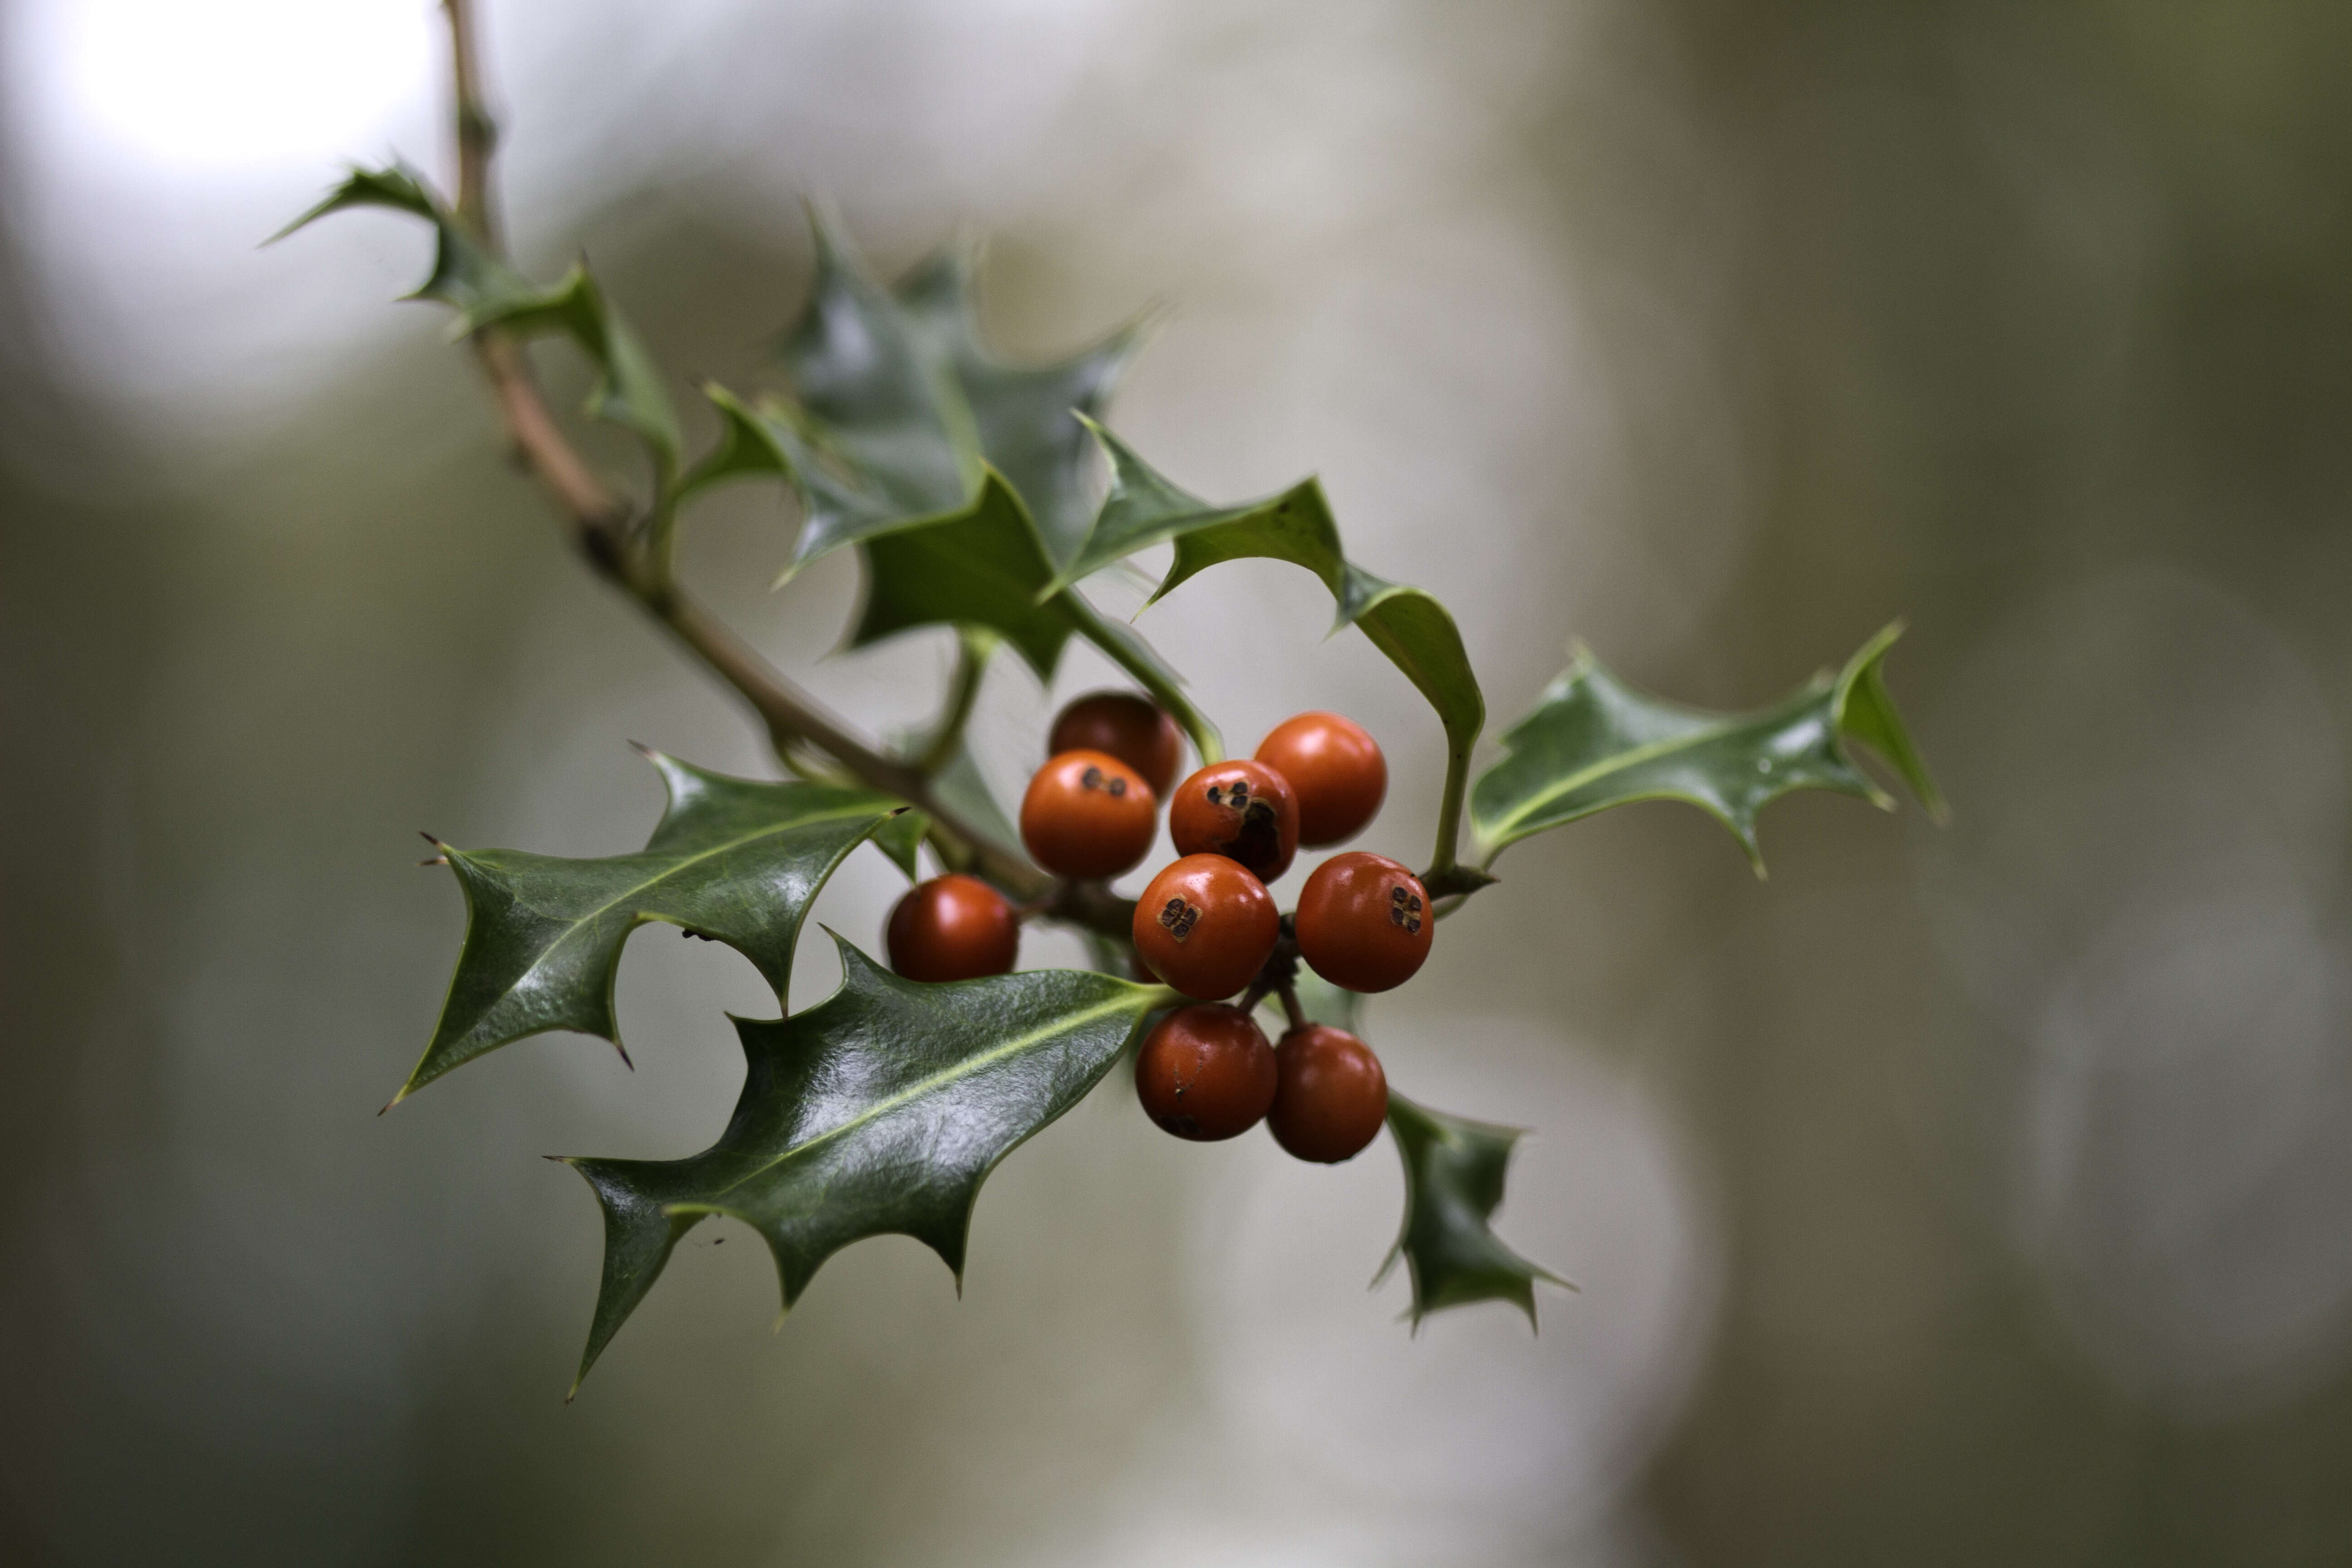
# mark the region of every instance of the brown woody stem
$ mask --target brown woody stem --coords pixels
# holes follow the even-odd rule
[[[1020,858],[992,847],[934,796],[922,772],[862,742],[674,581],[632,527],[638,509],[591,470],[551,413],[521,346],[495,326],[474,333],[471,342],[514,447],[562,508],[577,547],[600,574],[634,599],[753,710],[781,755],[800,744],[822,750],[871,788],[903,798],[928,813],[937,828],[968,848],[973,868],[1022,901],[1046,900],[1054,917],[1122,936],[1129,931],[1132,906],[1098,885],[1059,884]],[[470,0],[444,0],[451,34],[458,174],[457,216],[477,240],[494,255],[501,253],[490,190],[497,128],[485,105]]]

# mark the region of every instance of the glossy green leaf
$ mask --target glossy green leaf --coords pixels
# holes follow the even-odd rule
[[[797,936],[810,903],[840,861],[901,807],[885,795],[821,784],[747,781],[707,772],[649,752],[668,792],[668,807],[644,851],[594,860],[564,858],[509,850],[443,848],[467,898],[468,926],[443,1011],[429,1045],[394,1102],[464,1063],[518,1038],[550,1030],[571,1030],[620,1043],[612,994],[620,952],[631,931],[646,921],[666,921],[735,948],[752,962],[783,1004]]]
[[[991,468],[971,507],[942,517],[921,519],[868,536],[863,542],[869,568],[865,601],[849,643],[863,647],[909,629],[929,626],[980,626],[1003,637],[1044,680],[1050,680],[1067,639],[1080,626],[1062,597],[1038,603],[1038,593],[1054,573],[1021,498]]]
[[[780,477],[792,485],[802,505],[803,521],[793,556],[777,582],[787,580],[804,563],[870,535],[932,514],[906,512],[896,500],[820,448],[818,437],[806,426],[806,416],[789,404],[772,398],[749,405],[722,386],[710,383],[703,388],[722,421],[719,442],[690,471],[677,490],[680,502],[704,488],[735,478]],[[950,504],[950,515],[962,505],[960,499]]]
[[[871,274],[843,236],[812,212],[817,265],[809,300],[782,342],[782,355],[798,400],[848,471],[878,498],[887,518],[902,520],[961,508],[979,482],[982,452],[974,416],[944,353]],[[818,552],[803,542],[795,562]]]
[[[908,315],[949,366],[975,422],[982,452],[1009,480],[1026,501],[1051,557],[1065,562],[1074,554],[1092,522],[1096,447],[1079,416],[1098,416],[1143,335],[1140,325],[1130,327],[1066,361],[1028,365],[1006,362],[990,351],[981,331],[975,300],[976,253],[971,245],[950,243],[901,280],[895,292]]]
[[[441,200],[413,171],[397,165],[382,171],[356,170],[327,197],[280,233],[280,238],[331,213],[372,205],[409,213],[434,224],[437,245],[432,274],[409,298],[439,300],[459,311],[461,333],[498,324],[525,335],[558,331],[574,339],[600,373],[588,402],[588,412],[630,429],[647,443],[666,476],[680,459],[681,439],[677,420],[658,367],[637,337],[602,293],[583,266],[578,265],[552,288],[541,289],[478,245]]]
[[[826,1257],[862,1237],[903,1233],[933,1248],[961,1281],[969,1223],[983,1178],[1016,1146],[1078,1101],[1106,1072],[1149,1010],[1167,1001],[1168,992],[1085,971],[1036,971],[950,984],[920,984],[893,975],[838,937],[843,985],[820,1005],[781,1021],[736,1021],[748,1063],[744,1085],[730,1124],[710,1150],[677,1162],[571,1159],[594,1190],[605,1214],[604,1280],[580,1373],[583,1375],[656,1280],[681,1234],[713,1213],[740,1218],[762,1235],[775,1258],[785,1309],[796,1302]]]
[[[1149,602],[1155,603],[1202,570],[1221,562],[1254,557],[1287,561],[1317,574],[1335,598],[1335,631],[1353,624],[1402,670],[1435,710],[1452,749],[1466,756],[1485,721],[1483,697],[1453,617],[1435,598],[1421,590],[1387,582],[1348,562],[1320,486],[1311,478],[1280,495],[1232,507],[1215,507],[1183,491],[1148,466],[1119,438],[1097,425],[1093,429],[1112,463],[1112,485],[1093,529],[1055,585],[1072,584],[1150,544],[1173,542],[1174,562]]]
[[[474,326],[499,324],[526,335],[559,331],[572,338],[598,368],[599,375],[587,401],[590,414],[632,430],[654,450],[666,474],[676,469],[683,447],[677,417],[657,363],[619,312],[607,300],[583,264],[576,264],[563,279],[546,290],[488,303],[468,313]]]
[[[1573,1289],[1574,1286],[1519,1256],[1495,1235],[1490,1223],[1504,1196],[1507,1168],[1520,1130],[1458,1118],[1424,1108],[1391,1090],[1388,1123],[1405,1168],[1406,1205],[1402,1231],[1372,1284],[1381,1284],[1402,1257],[1408,1266],[1412,1289],[1412,1318],[1416,1324],[1430,1312],[1493,1299],[1515,1303],[1535,1325],[1534,1283],[1538,1279]]]
[[[1051,559],[1066,557],[1087,525],[1092,445],[1074,411],[1099,412],[1139,336],[1129,331],[1067,361],[1026,366],[1003,360],[989,349],[977,323],[971,247],[946,247],[892,290],[882,286],[835,227],[813,214],[817,265],[808,303],[781,346],[797,401],[762,408],[783,431],[789,466],[807,485],[820,468],[850,494],[829,498],[795,545],[793,566],[896,523],[959,510],[977,492],[983,464],[995,468],[1027,505]]]
[[[1891,810],[1895,803],[1855,764],[1848,742],[1858,740],[1883,752],[1933,816],[1940,819],[1945,807],[1885,689],[1880,666],[1902,628],[1898,622],[1875,636],[1835,676],[1826,671],[1782,702],[1751,714],[1725,715],[1667,704],[1622,682],[1586,651],[1548,689],[1536,710],[1500,737],[1507,753],[1477,779],[1470,794],[1470,817],[1486,864],[1511,842],[1612,806],[1647,799],[1680,799],[1699,806],[1728,826],[1761,875],[1764,865],[1756,837],[1756,815],[1770,800],[1798,789],[1819,789],[1857,796]]]
[[[344,182],[272,238],[282,238],[331,214],[368,206],[409,213],[434,225],[437,245],[431,274],[408,298],[436,300],[456,308],[464,319],[464,330],[470,330],[479,311],[498,310],[513,301],[528,300],[537,292],[528,279],[480,247],[455,219],[442,201],[415,171],[398,164],[378,171],[354,169]]]
[[[927,815],[917,809],[909,808],[890,818],[872,835],[872,842],[912,881],[922,879],[918,852],[929,826]]]

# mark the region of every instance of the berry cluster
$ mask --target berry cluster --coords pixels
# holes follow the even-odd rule
[[[1435,924],[1425,887],[1403,864],[1358,851],[1332,857],[1307,878],[1294,915],[1282,915],[1266,887],[1288,869],[1298,848],[1335,846],[1366,827],[1385,798],[1387,766],[1379,746],[1360,726],[1335,713],[1304,712],[1276,727],[1251,757],[1208,764],[1170,790],[1181,760],[1181,733],[1168,715],[1141,696],[1107,691],[1077,700],[1059,715],[1049,736],[1049,759],[1032,778],[1020,809],[1020,831],[1030,854],[1043,868],[1072,879],[1116,878],[1139,865],[1155,837],[1160,801],[1169,799],[1169,831],[1180,857],[1152,877],[1135,908],[1131,932],[1139,968],[1196,1002],[1167,1015],[1145,1039],[1135,1064],[1139,1099],[1152,1119],[1173,1135],[1202,1142],[1230,1138],[1265,1120],[1280,1145],[1301,1159],[1328,1163],[1349,1159],[1377,1135],[1388,1110],[1385,1075],[1370,1047],[1348,1032],[1303,1020],[1291,987],[1298,963],[1349,991],[1384,992],[1409,980],[1428,956]],[[1019,914],[989,885],[969,876],[945,875],[917,885],[892,911],[887,938],[893,968],[912,980],[950,981],[1008,973],[1018,956]],[[1257,1002],[1279,994],[1292,1026],[1271,1047],[1252,1016]]]

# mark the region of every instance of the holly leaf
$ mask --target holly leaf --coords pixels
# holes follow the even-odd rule
[[[979,482],[982,451],[978,426],[941,347],[921,330],[871,273],[845,238],[812,208],[816,269],[808,302],[782,342],[781,353],[800,404],[859,484],[877,495],[886,521],[943,512],[963,506]],[[795,565],[843,542],[835,539],[814,547],[805,536],[794,556]]]
[[[1143,331],[1139,322],[1066,361],[1027,366],[1001,359],[985,343],[975,302],[976,249],[969,244],[950,244],[899,281],[894,293],[909,319],[948,365],[974,420],[981,450],[1025,500],[1051,557],[1063,562],[1073,556],[1091,524],[1094,446],[1080,416],[1100,417],[1119,376],[1139,348]]]
[[[599,376],[588,400],[587,413],[632,429],[651,447],[664,478],[674,472],[683,447],[678,425],[657,364],[617,311],[611,307],[582,263],[551,288],[541,289],[478,243],[415,171],[397,164],[380,171],[354,170],[342,184],[272,238],[282,238],[331,213],[370,206],[405,212],[427,220],[436,229],[436,246],[432,273],[408,298],[438,300],[458,310],[460,337],[496,324],[527,336],[554,331],[572,336],[597,367]]]
[[[787,408],[770,402],[750,406],[722,387],[705,389],[722,416],[722,441],[686,480],[687,491],[734,476],[764,472],[783,476],[800,495],[804,516],[802,537],[780,583],[809,560],[850,542],[862,545],[867,564],[866,601],[848,645],[860,647],[916,626],[938,624],[983,627],[1011,642],[1043,679],[1050,679],[1063,647],[1077,626],[1065,603],[1037,599],[1054,572],[1020,498],[1001,476],[985,469],[974,500],[938,513],[908,515],[896,510],[893,500],[826,459]]]
[[[872,841],[912,882],[921,879],[918,852],[929,826],[928,816],[918,809],[909,808],[889,818],[872,835]]]
[[[1431,1312],[1488,1300],[1516,1303],[1535,1327],[1534,1283],[1538,1279],[1574,1290],[1574,1285],[1519,1256],[1495,1235],[1489,1222],[1503,1200],[1507,1163],[1522,1131],[1454,1117],[1419,1105],[1391,1090],[1388,1122],[1404,1167],[1407,1202],[1401,1233],[1371,1284],[1381,1284],[1401,1257],[1407,1264],[1412,1288],[1412,1319],[1415,1326]]]
[[[1066,519],[1077,505],[1085,478],[1084,427],[1063,397],[1098,406],[1131,344],[1123,337],[1063,365],[1015,367],[988,353],[971,312],[969,264],[953,252],[919,268],[898,297],[879,284],[840,236],[814,216],[819,266],[809,305],[782,344],[799,400],[747,402],[716,384],[704,388],[721,417],[721,439],[679,487],[678,499],[732,478],[776,474],[795,488],[804,521],[780,583],[819,556],[855,543],[866,565],[866,603],[848,646],[859,647],[908,629],[936,625],[984,628],[1010,641],[1042,679],[1050,680],[1064,644],[1076,632],[1133,673],[1182,722],[1206,754],[1220,754],[1214,729],[1181,694],[1181,680],[1131,629],[1107,621],[1062,583],[1024,484]],[[1019,484],[995,463],[1000,457],[1023,477]]]
[[[1422,590],[1388,582],[1348,562],[1320,485],[1311,478],[1280,495],[1232,507],[1215,507],[1187,493],[1149,467],[1118,437],[1088,421],[1112,465],[1111,487],[1091,531],[1052,588],[1066,587],[1150,545],[1172,541],[1175,559],[1146,607],[1212,564],[1249,556],[1282,560],[1306,568],[1321,579],[1336,601],[1333,631],[1358,626],[1429,701],[1440,719],[1450,750],[1465,758],[1485,722],[1484,700],[1454,621],[1437,599]]]
[[[891,290],[876,279],[844,235],[813,210],[816,268],[809,300],[780,348],[798,400],[767,411],[785,431],[791,467],[807,474],[821,453],[856,500],[834,496],[796,542],[793,567],[898,522],[958,510],[975,495],[984,465],[994,467],[1027,505],[1050,557],[1066,556],[1087,527],[1091,446],[1076,413],[1099,412],[1139,335],[1131,329],[1067,361],[1024,366],[997,357],[978,328],[971,247],[946,246]]]
[[[715,1145],[678,1162],[568,1159],[591,1184],[604,1212],[606,1243],[602,1286],[580,1372],[583,1378],[657,1278],[681,1235],[712,1214],[740,1218],[766,1239],[778,1268],[784,1309],[789,1312],[825,1258],[860,1238],[906,1234],[933,1248],[961,1281],[970,1220],[983,1179],[1012,1150],[1076,1103],[1102,1078],[1149,1011],[1168,1002],[1168,992],[1085,971],[1036,971],[950,984],[924,984],[898,978],[835,935],[843,970],[842,987],[815,1007],[778,1021],[736,1020],[748,1070],[734,1114]]]
[[[1071,635],[1087,636],[1132,671],[1150,670],[1167,701],[1181,681],[1132,630],[1104,620],[1071,589],[1055,587],[1055,572],[1023,498],[1002,474],[984,465],[978,491],[969,503],[936,514],[901,515],[879,488],[861,480],[817,447],[800,416],[778,403],[748,404],[720,386],[705,388],[722,418],[722,440],[686,479],[681,494],[740,475],[772,474],[786,478],[801,498],[804,518],[802,537],[780,583],[809,560],[851,542],[860,546],[866,566],[866,599],[846,646],[860,648],[908,630],[936,625],[984,628],[1009,642],[1043,681],[1050,680]]]
[[[863,542],[869,570],[864,604],[849,644],[859,648],[916,627],[937,625],[983,626],[1003,637],[1045,682],[1051,680],[1063,647],[1081,625],[1066,595],[1039,602],[1039,593],[1053,577],[1053,569],[1020,495],[992,468],[986,471],[978,495],[968,508],[941,517],[922,519],[870,535]]]
[[[621,951],[630,932],[646,921],[666,921],[737,949],[756,966],[784,1004],[793,948],[808,906],[842,859],[902,807],[872,792],[803,783],[762,783],[709,773],[657,752],[647,752],[668,790],[668,806],[644,851],[604,858],[562,858],[511,850],[441,847],[466,896],[468,927],[442,1013],[427,1048],[393,1103],[477,1057],[532,1034],[566,1029],[619,1043],[613,987]]]
[[[436,227],[436,248],[432,270],[426,280],[405,298],[440,301],[457,310],[463,320],[462,331],[471,330],[477,312],[532,296],[536,291],[529,280],[479,246],[452,216],[439,196],[415,170],[399,163],[376,171],[354,168],[347,178],[319,203],[270,238],[273,244],[331,213],[376,206],[421,216]]]
[[[632,430],[653,450],[666,478],[676,470],[684,446],[678,421],[658,365],[632,328],[608,301],[582,261],[551,289],[488,302],[467,312],[470,326],[503,325],[526,336],[558,331],[570,336],[587,354],[600,373],[586,402],[589,414]]]
[[[1648,799],[1678,799],[1701,807],[1730,828],[1760,876],[1765,868],[1756,837],[1756,816],[1768,802],[1801,788],[1852,795],[1891,811],[1895,802],[1856,765],[1849,742],[1862,742],[1885,756],[1935,819],[1943,820],[1946,808],[1885,686],[1882,663],[1903,628],[1899,621],[1878,633],[1835,675],[1826,671],[1778,705],[1749,714],[1717,714],[1665,703],[1624,683],[1584,649],[1546,692],[1536,710],[1500,737],[1507,753],[1477,779],[1470,793],[1470,817],[1485,864],[1520,838],[1612,806]]]

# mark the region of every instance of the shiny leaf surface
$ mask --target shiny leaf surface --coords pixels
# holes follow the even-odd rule
[[[1430,1312],[1490,1300],[1513,1302],[1536,1324],[1533,1284],[1538,1279],[1573,1289],[1574,1286],[1519,1256],[1494,1234],[1490,1220],[1503,1201],[1507,1165],[1520,1130],[1458,1118],[1421,1106],[1391,1090],[1388,1123],[1404,1166],[1407,1205],[1400,1235],[1373,1282],[1377,1287],[1402,1257],[1407,1265],[1412,1288],[1412,1318],[1416,1324]]]
[[[1798,789],[1820,789],[1860,797],[1890,810],[1895,803],[1855,764],[1848,742],[1862,741],[1885,755],[1931,814],[1940,819],[1945,807],[1885,687],[1881,666],[1902,627],[1898,622],[1879,633],[1836,674],[1825,672],[1782,702],[1751,714],[1717,714],[1665,703],[1625,684],[1586,651],[1547,689],[1538,708],[1500,737],[1507,753],[1476,780],[1470,794],[1470,818],[1486,862],[1520,838],[1612,806],[1649,799],[1678,799],[1699,806],[1728,826],[1761,875],[1763,862],[1756,837],[1756,816],[1768,802]]]
[[[1150,1008],[1166,1004],[1168,992],[1085,971],[1038,971],[949,984],[923,984],[897,977],[836,937],[845,978],[839,991],[803,1014],[778,1021],[736,1021],[748,1064],[744,1086],[730,1124],[711,1149],[678,1162],[570,1159],[593,1188],[604,1212],[606,1244],[602,1286],[581,1371],[583,1377],[659,1275],[680,1235],[714,1213],[740,1219],[763,1236],[775,1259],[785,1309],[796,1302],[825,1258],[862,1237],[903,1233],[933,1248],[961,1281],[971,1215],[983,1179],[1011,1151],[1082,1098],[1104,1075]]]
[[[846,855],[901,807],[885,795],[818,784],[751,782],[706,772],[658,753],[648,753],[667,785],[669,805],[644,851],[595,859],[562,858],[512,850],[443,848],[466,896],[469,920],[459,960],[433,1038],[394,1102],[465,1062],[526,1036],[553,1030],[578,1031],[619,1043],[612,991],[621,951],[630,932],[646,921],[667,921],[742,952],[785,1002],[794,943],[811,901]]]
[[[782,357],[809,426],[874,498],[884,519],[904,519],[944,512],[961,507],[978,483],[982,455],[976,421],[941,348],[918,326],[831,225],[813,215],[816,268],[809,300],[782,344]],[[801,563],[842,542],[836,539],[813,548],[804,538],[794,560]]]
[[[1051,557],[1062,562],[1073,556],[1092,522],[1095,446],[1079,415],[1097,418],[1141,338],[1140,327],[1131,327],[1068,360],[1031,366],[1002,360],[989,349],[980,329],[975,300],[976,257],[972,247],[950,244],[900,281],[895,292],[908,316],[949,366],[976,424],[981,450],[1024,498]]]
[[[1231,507],[1214,507],[1175,486],[1143,462],[1121,439],[1097,426],[1094,429],[1112,464],[1112,484],[1094,527],[1058,582],[1072,584],[1150,544],[1173,542],[1174,562],[1149,602],[1156,603],[1196,574],[1220,562],[1254,557],[1287,561],[1317,574],[1335,598],[1335,629],[1356,625],[1435,709],[1451,749],[1466,755],[1484,723],[1485,702],[1453,617],[1435,598],[1421,590],[1387,582],[1348,562],[1319,483],[1310,479],[1278,496]]]

